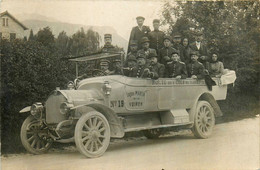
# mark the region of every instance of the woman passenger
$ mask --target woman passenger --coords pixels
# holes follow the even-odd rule
[[[183,63],[184,61],[187,66],[191,61],[190,58],[191,60],[190,56],[191,48],[189,46],[189,42],[188,38],[184,38],[182,42],[183,48],[183,56],[184,60]]]
[[[222,62],[218,61],[218,55],[216,52],[212,53],[211,60],[211,61],[209,65],[209,73],[211,77],[216,77],[218,78],[222,76],[224,72],[224,67]]]

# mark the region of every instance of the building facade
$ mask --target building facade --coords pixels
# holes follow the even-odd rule
[[[29,29],[14,17],[7,11],[6,11],[0,14],[0,38],[5,39],[11,40],[18,39],[22,39],[27,36],[26,31]]]

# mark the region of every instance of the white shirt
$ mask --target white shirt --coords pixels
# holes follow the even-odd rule
[[[201,42],[197,42],[196,40],[196,45],[199,50],[200,48]]]

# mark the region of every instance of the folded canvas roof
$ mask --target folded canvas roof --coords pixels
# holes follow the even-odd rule
[[[115,57],[117,56],[121,56],[121,53],[95,53],[95,54],[80,56],[68,58],[69,61],[80,62],[90,61],[93,60],[98,60],[106,58]]]

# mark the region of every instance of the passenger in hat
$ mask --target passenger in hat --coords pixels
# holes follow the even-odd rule
[[[145,18],[141,16],[137,16],[139,17],[136,17],[137,24],[138,26],[133,27],[131,31],[129,42],[128,48],[128,52],[127,53],[131,52],[130,51],[130,41],[132,40],[136,40],[138,44],[138,49],[141,49],[141,45],[140,41],[142,37],[147,37],[147,34],[151,31],[149,27],[144,25],[143,26]]]
[[[172,47],[176,49],[177,50],[178,50],[180,58],[180,60],[184,62],[183,51],[184,49],[181,43],[181,34],[177,32],[175,33],[173,33],[173,42]]]
[[[131,73],[130,72],[130,77],[143,78],[154,78],[154,73],[150,71],[148,67],[147,68],[146,59],[146,55],[143,53],[138,53],[137,60],[137,66],[134,68],[133,69]]]
[[[125,62],[123,70],[124,75],[129,76],[131,71],[134,69],[132,68],[135,68],[137,64],[136,56],[135,56],[131,54],[129,56],[128,54],[127,60]]]
[[[198,61],[199,56],[199,52],[195,51],[193,51],[190,53],[191,59],[191,63],[187,65],[188,76],[194,79],[203,79],[204,77],[204,68],[203,64]]]
[[[104,52],[116,52],[116,48],[112,45],[112,35],[110,34],[105,34],[104,37],[104,43],[105,41],[104,47],[102,47],[101,51]]]
[[[177,50],[176,50],[172,53],[171,58],[171,62],[168,62],[166,66],[165,77],[180,79],[184,79],[188,76],[186,67],[185,63],[180,61],[180,58]]]
[[[166,66],[166,63],[170,61],[171,61],[171,54],[175,51],[177,50],[172,47],[171,46],[172,40],[171,36],[167,35],[165,37],[164,35],[164,39],[163,43],[164,47],[159,50],[158,57],[158,61]]]
[[[115,59],[113,63],[114,69],[115,70],[111,71],[110,75],[123,75],[123,72],[122,63],[120,59]]]
[[[159,63],[157,58],[157,54],[155,53],[150,53],[149,57],[150,63],[149,67],[150,71],[154,73],[153,78],[154,79],[160,78],[164,77],[165,66],[164,65]]]
[[[204,37],[203,39],[203,33],[201,31],[197,31],[196,33],[195,31],[195,42],[194,42],[190,44],[190,48],[194,51],[198,51],[200,56],[201,57],[197,60],[200,61],[203,65],[204,63],[204,67],[206,67],[206,61],[210,61],[210,58],[208,54],[208,50],[207,46],[203,41]]]
[[[131,40],[130,43],[130,51],[127,56],[134,55],[136,57],[137,56],[138,46],[138,42],[135,40]]]
[[[151,48],[150,47],[150,39],[149,41],[148,37],[144,37],[141,39],[142,49],[137,52],[140,53],[144,53],[145,54],[145,58],[147,59],[150,53],[156,53],[156,50]]]
[[[154,19],[153,22],[153,26],[154,30],[148,33],[148,37],[150,41],[150,47],[156,50],[156,51],[158,55],[159,50],[160,49],[163,47],[164,34],[165,36],[164,32],[163,32],[159,30],[160,24],[160,20],[158,19]]]

